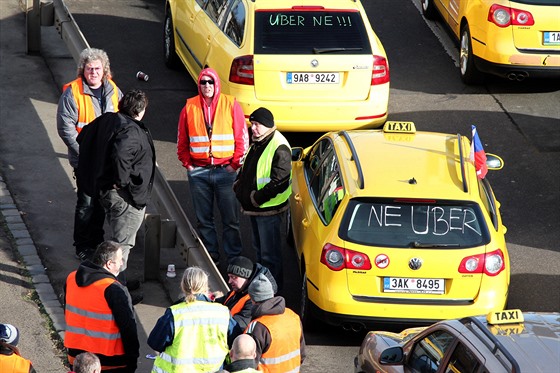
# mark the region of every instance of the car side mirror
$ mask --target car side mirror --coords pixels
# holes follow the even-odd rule
[[[491,153],[486,153],[486,164],[489,170],[499,170],[503,168],[504,164],[504,162],[501,157]]]
[[[395,365],[403,363],[404,353],[402,347],[398,346],[394,346],[383,350],[380,356],[379,362],[384,365]]]
[[[293,147],[291,150],[291,160],[294,161],[299,161],[302,159],[303,155],[303,148],[301,147]]]

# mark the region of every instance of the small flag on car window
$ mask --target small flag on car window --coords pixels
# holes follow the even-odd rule
[[[487,158],[484,149],[477,132],[476,126],[472,124],[472,137],[470,153],[470,159],[474,164],[476,169],[477,177],[480,179],[482,179],[487,175],[488,169],[486,162]]]

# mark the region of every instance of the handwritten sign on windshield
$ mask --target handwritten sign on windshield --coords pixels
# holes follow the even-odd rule
[[[274,13],[269,16],[268,22],[270,26],[285,27],[291,27],[295,26],[300,27],[312,26],[351,27],[352,25],[351,18],[348,16],[320,15],[310,15],[306,16],[301,14],[294,14]]]

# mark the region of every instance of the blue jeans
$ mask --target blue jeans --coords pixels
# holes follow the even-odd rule
[[[75,209],[73,238],[74,244],[77,253],[84,251],[89,251],[92,253],[96,248],[104,239],[104,232],[103,228],[105,217],[105,212],[98,199],[90,196],[78,189],[77,194],[77,201]]]
[[[283,212],[279,214],[268,216],[250,216],[252,231],[252,244],[256,254],[257,262],[269,269],[277,283],[280,291],[283,286],[283,263],[282,254],[283,244],[285,240],[284,229],[283,216],[287,213]]]
[[[222,237],[223,249],[229,261],[242,253],[239,225],[239,205],[232,188],[236,176],[236,172],[229,172],[224,168],[211,168],[197,167],[187,173],[194,208],[198,223],[197,227],[202,241],[211,257],[215,260],[219,258],[219,248],[218,235],[216,230],[214,213],[215,201],[220,212],[222,224]]]
[[[100,204],[104,207],[108,223],[111,229],[111,240],[120,244],[123,252],[123,265],[120,271],[126,270],[128,258],[131,250],[134,247],[137,233],[143,221],[145,213],[145,208],[139,209],[127,202],[126,191],[109,190],[100,194]]]

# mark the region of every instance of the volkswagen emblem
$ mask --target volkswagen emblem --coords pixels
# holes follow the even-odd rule
[[[311,66],[313,67],[317,67],[319,63],[316,59],[313,59],[311,62]]]
[[[409,267],[413,270],[417,270],[421,268],[422,264],[422,260],[419,258],[411,258],[409,262]]]

